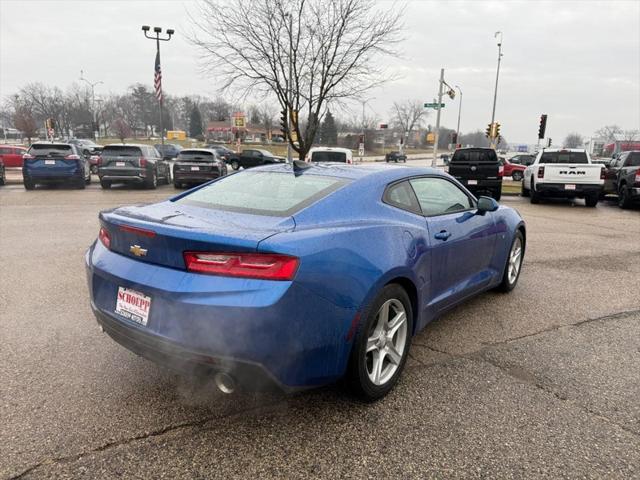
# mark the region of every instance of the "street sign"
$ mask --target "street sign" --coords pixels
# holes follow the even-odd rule
[[[426,136],[426,142],[429,143],[434,143],[435,141],[435,134],[431,132],[428,132]]]
[[[360,157],[364,156],[364,149],[365,151],[364,143],[360,143],[359,146],[359,155]]]
[[[424,108],[433,108],[437,109],[438,107],[438,103],[424,103]],[[440,108],[444,108],[446,104],[442,103],[440,104]]]
[[[381,123],[379,126],[379,129],[388,129],[388,124]]]

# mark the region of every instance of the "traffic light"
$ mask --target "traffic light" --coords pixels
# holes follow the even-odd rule
[[[453,144],[457,144],[457,142],[458,136],[456,132],[453,132],[451,135],[451,143]]]
[[[551,147],[552,143],[552,139],[550,138],[548,138],[547,143],[547,147]]]
[[[485,134],[487,138],[491,138],[492,128],[493,124],[491,123],[489,123],[487,128]]]
[[[500,124],[496,122],[494,125],[495,125],[494,139],[495,138],[499,138],[500,136]]]
[[[281,112],[281,118],[280,122],[281,126],[281,130],[286,139],[288,132],[287,111],[287,109],[283,109]]]
[[[542,139],[545,137],[545,133],[547,120],[547,116],[546,114],[542,114],[540,118],[539,130],[538,135],[538,139]]]

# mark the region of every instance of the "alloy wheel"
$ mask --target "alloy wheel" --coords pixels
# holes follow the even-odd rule
[[[522,242],[520,237],[516,237],[514,241],[513,245],[509,254],[508,273],[508,280],[511,285],[516,281],[521,267],[522,259]]]
[[[394,298],[388,300],[381,306],[376,315],[376,319],[368,335],[365,356],[365,362],[367,374],[370,380],[374,385],[381,386],[391,380],[401,364],[407,344],[407,316],[405,308],[400,300]]]

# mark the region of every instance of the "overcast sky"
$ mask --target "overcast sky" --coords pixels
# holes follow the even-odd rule
[[[493,33],[499,30],[504,34],[496,118],[502,125],[502,133],[510,142],[535,143],[540,113],[549,114],[547,133],[557,143],[572,131],[588,136],[604,124],[617,124],[626,129],[640,129],[640,1],[472,2],[437,2],[413,0],[408,2],[404,18],[405,40],[400,46],[402,58],[380,59],[399,71],[400,79],[372,93],[371,109],[384,121],[388,121],[393,100],[414,99],[431,101],[436,93],[440,68],[445,68],[445,80],[452,85],[459,85],[463,92],[461,131],[484,129],[490,120],[497,59],[497,48]],[[140,26],[144,24],[176,29],[173,41],[162,45],[163,86],[167,93],[216,95],[217,80],[198,74],[198,53],[182,35],[189,30],[189,1],[96,0],[72,1],[0,0],[0,97],[12,94],[27,82],[38,81],[66,88],[79,77],[82,68],[87,78],[105,82],[96,89],[97,93],[122,91],[135,82],[152,83],[155,44],[143,37]],[[446,100],[442,124],[455,129],[458,102]],[[381,0],[380,7],[387,8],[393,4]],[[432,112],[427,123],[436,123]]]

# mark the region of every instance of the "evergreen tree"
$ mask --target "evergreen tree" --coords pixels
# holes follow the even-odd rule
[[[321,125],[320,130],[320,142],[327,146],[333,146],[337,145],[337,127],[335,123],[335,120],[330,111],[328,111]]]
[[[194,104],[191,111],[189,119],[189,137],[193,138],[197,138],[202,136],[203,132],[202,118],[201,113],[197,105]]]

